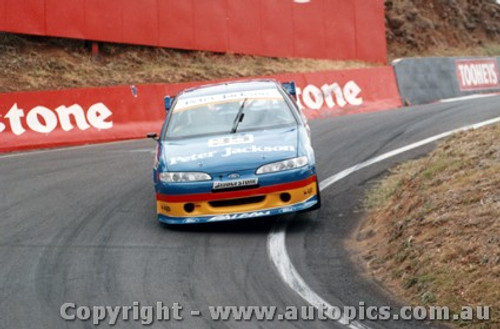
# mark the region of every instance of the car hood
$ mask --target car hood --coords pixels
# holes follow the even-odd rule
[[[188,138],[180,140],[162,141],[162,157],[168,171],[200,171],[210,173],[218,173],[241,170],[256,169],[261,165],[297,156],[298,144],[298,134],[297,127],[282,128],[260,131],[244,132],[233,134],[225,134],[213,136],[194,138]]]

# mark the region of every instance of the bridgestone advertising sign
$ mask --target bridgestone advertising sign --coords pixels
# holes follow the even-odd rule
[[[120,86],[97,88],[80,88],[51,91],[0,93],[0,153],[28,149],[114,141],[127,139],[142,138],[149,132],[160,132],[166,114],[164,107],[163,98],[167,95],[173,96],[183,89],[206,84],[219,83],[223,81],[203,81],[186,83]],[[400,107],[401,103],[394,73],[390,66],[370,68],[302,73],[291,73],[257,78],[270,78],[280,82],[295,81],[297,88],[297,100],[304,116],[311,120],[331,116],[365,112]],[[214,144],[228,142],[220,140]]]

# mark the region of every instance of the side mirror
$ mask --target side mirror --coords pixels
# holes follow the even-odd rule
[[[146,137],[149,138],[154,139],[152,140],[158,141],[159,137],[158,139],[158,134],[155,132],[150,132],[152,133],[147,133]]]
[[[295,98],[297,95],[296,90],[296,86],[294,81],[289,81],[291,82],[282,83],[282,85],[283,89],[289,93],[289,94]]]
[[[165,96],[164,99],[164,103],[165,111],[169,111],[172,106],[174,98],[174,97],[169,96]]]

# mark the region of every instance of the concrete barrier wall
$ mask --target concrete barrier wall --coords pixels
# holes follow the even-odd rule
[[[157,84],[100,88],[86,88],[55,91],[21,92],[0,94],[0,152],[104,142],[144,137],[147,132],[159,132],[164,119],[163,99],[164,95],[174,95],[186,88],[217,81],[172,84]],[[377,67],[365,69],[277,75],[265,77],[284,82],[294,80],[298,87],[298,99],[305,115],[312,120],[328,116],[357,113],[399,107],[401,103],[397,89],[394,73],[391,67]]]
[[[463,58],[459,57],[435,57],[431,58],[412,58],[397,60],[393,62],[399,90],[403,102],[408,105],[430,103],[438,100],[465,96],[473,94],[482,93],[500,92],[500,74],[499,70],[500,64],[500,57],[467,57]]]
[[[88,88],[51,91],[7,93],[0,94],[0,153],[19,150],[104,142],[145,137],[146,132],[159,131],[164,120],[163,99],[164,95],[174,95],[186,88],[219,81],[198,82],[175,84],[157,84],[100,88]],[[270,78],[283,82],[295,80],[297,86],[298,102],[304,113],[310,119],[319,119],[330,116],[352,114],[400,107],[402,103],[411,104],[421,104],[479,93],[500,92],[500,58],[477,57],[473,58],[415,58],[396,61],[393,67],[387,66],[361,69],[273,75],[259,78]]]

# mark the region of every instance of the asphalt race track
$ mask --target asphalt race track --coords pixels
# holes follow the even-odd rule
[[[308,304],[282,281],[269,259],[266,248],[268,235],[277,219],[273,218],[200,226],[171,230],[157,223],[155,216],[155,200],[152,182],[152,169],[154,144],[150,139],[120,143],[0,156],[0,328],[94,328],[89,321],[64,321],[59,314],[60,306],[68,301],[81,305],[131,305],[135,300],[145,305],[181,303],[185,320],[156,322],[151,328],[348,328],[334,321],[291,321],[258,322],[212,321],[208,311],[208,305],[274,305],[279,307]],[[361,276],[356,265],[351,263],[342,242],[352,231],[360,217],[359,203],[365,187],[396,163],[427,153],[434,145],[429,145],[361,170],[323,191],[323,207],[319,212],[290,216],[286,244],[288,253],[295,267],[311,288],[332,305],[357,305],[361,300],[368,305],[399,305],[377,285]],[[324,179],[344,169],[375,156],[437,134],[463,126],[500,116],[500,96],[458,102],[428,105],[374,113],[332,118],[311,122],[320,179]],[[420,322],[383,322],[361,322],[370,328],[422,328],[430,325]],[[141,326],[139,322],[120,320],[116,328],[136,328]],[[200,310],[203,316],[190,316],[190,310]]]

